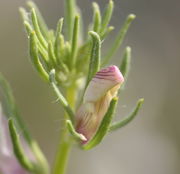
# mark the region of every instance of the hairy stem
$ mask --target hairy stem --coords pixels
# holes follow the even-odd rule
[[[69,156],[71,150],[72,144],[72,140],[66,127],[66,121],[68,118],[68,117],[65,113],[63,120],[61,128],[60,139],[59,145],[57,151],[55,159],[54,166],[52,173],[55,174],[65,174],[68,162]],[[73,108],[75,107],[76,97],[76,91],[77,91],[74,85],[73,85],[67,89],[66,94],[67,100],[70,106]]]

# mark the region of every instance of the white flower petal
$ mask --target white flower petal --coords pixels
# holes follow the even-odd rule
[[[104,116],[108,109],[110,103],[112,99],[116,96],[117,92],[124,80],[124,79],[121,73],[118,68],[118,67],[114,66],[110,66],[97,72],[95,76],[90,82],[85,93],[83,103],[77,111],[76,116],[76,131],[79,133],[83,134],[87,139],[87,141],[82,142],[85,143],[91,139],[96,132]]]
[[[90,82],[86,90],[84,97],[84,102],[94,102],[96,101],[102,97],[107,93],[107,91],[114,87],[114,86],[119,85],[122,83],[123,83],[124,79],[121,73],[118,68],[119,67],[114,66],[110,66],[108,67],[103,69],[96,73],[96,74]]]

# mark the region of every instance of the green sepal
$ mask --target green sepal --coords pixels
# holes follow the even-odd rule
[[[93,77],[96,73],[97,72],[99,71],[100,67],[101,51],[101,43],[100,36],[95,32],[94,31],[90,31],[89,34],[92,38],[92,47],[90,59],[89,68],[88,76],[87,81],[87,85],[85,86],[87,86],[89,82]]]
[[[98,33],[100,31],[101,27],[101,14],[99,6],[96,2],[93,2],[92,6],[93,5],[94,16],[93,17],[93,31]]]
[[[102,66],[107,65],[105,64],[109,63],[110,60],[117,50],[121,45],[129,28],[130,25],[135,18],[136,16],[134,14],[130,14],[126,19],[125,23],[124,24],[120,30],[115,40],[112,45],[112,46],[103,61]]]
[[[125,52],[124,50],[123,58],[121,64],[119,68],[125,80],[120,89],[122,89],[120,90],[124,89],[125,84],[127,80],[130,69],[131,59],[131,49],[130,47],[126,47]]]
[[[86,141],[87,140],[85,136],[84,135],[77,132],[76,131],[71,121],[72,120],[66,120],[66,124],[68,129],[70,133],[73,137],[75,139],[79,141]]]
[[[57,85],[57,83],[55,77],[55,69],[54,69],[50,71],[49,77],[50,83],[55,93],[58,98],[58,99],[63,107],[64,109],[67,113],[71,121],[74,122],[74,115],[73,111],[69,105],[67,101],[63,95],[60,91]]]
[[[12,142],[14,153],[19,162],[23,167],[29,171],[33,171],[34,173],[35,168],[34,164],[30,161],[31,160],[27,158],[27,155],[26,155],[20,142],[20,139],[14,124],[13,119],[10,119],[8,122],[10,135]]]
[[[109,2],[104,13],[102,18],[102,22],[101,26],[100,35],[104,35],[107,31],[107,28],[111,19],[114,7],[114,2],[111,0],[109,0]]]
[[[31,10],[32,8],[35,9],[38,23],[40,29],[43,35],[46,39],[49,39],[49,32],[48,27],[45,22],[44,19],[41,14],[40,11],[36,5],[33,1],[28,1],[27,4],[30,8]]]
[[[81,147],[85,150],[89,150],[96,146],[100,143],[107,133],[108,133],[111,122],[113,118],[117,103],[118,99],[116,96],[115,98],[113,98],[108,109],[108,110],[105,115],[96,133],[93,137],[93,138],[88,141],[90,142],[86,142],[88,143],[84,145]]]
[[[144,101],[144,99],[139,99],[136,106],[133,110],[129,115],[129,116],[126,117],[122,120],[118,122],[112,124],[110,127],[109,131],[114,131],[121,128],[131,122],[136,116],[142,105]]]
[[[40,60],[38,53],[37,41],[35,32],[32,32],[30,35],[30,53],[31,59],[33,63],[34,66],[40,75],[45,81],[49,81],[49,76],[47,72],[44,68],[43,65]]]

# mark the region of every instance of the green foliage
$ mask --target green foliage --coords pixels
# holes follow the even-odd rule
[[[117,98],[113,98],[111,102],[107,112],[104,117],[96,133],[93,137],[87,144],[83,145],[83,149],[85,150],[89,150],[91,149],[100,143],[106,134],[108,133],[111,122],[114,115],[115,110],[117,102],[118,101]]]
[[[27,155],[26,155],[20,142],[20,139],[12,119],[10,119],[9,122],[9,131],[11,136],[14,152],[17,158],[22,166],[29,171],[35,172],[34,171],[35,167],[34,166],[32,162],[31,163],[30,159],[27,158]]]
[[[118,122],[114,123],[110,126],[110,131],[113,131],[119,129],[124,126],[131,122],[137,115],[138,112],[142,106],[142,105],[144,101],[144,99],[139,99],[136,106],[130,114],[122,120]]]
[[[67,127],[70,133],[73,137],[75,140],[80,141],[86,141],[87,140],[83,134],[79,134],[78,131],[77,133],[72,122],[70,121],[72,120],[66,120]]]
[[[3,76],[4,75],[0,74],[0,87],[4,96],[4,100],[6,112],[6,116],[8,117],[9,121],[9,131],[11,136],[14,152],[21,165],[25,168],[29,170],[39,174],[39,171],[41,174],[41,172],[45,174],[48,173],[49,169],[48,170],[49,167],[46,159],[41,151],[41,150],[36,142],[32,137],[29,132],[20,115],[18,111],[12,91],[9,84]],[[32,164],[27,158],[25,153],[20,142],[19,136],[17,132],[17,130],[23,131],[22,132],[22,136],[23,138],[26,142],[36,159],[36,164]],[[14,122],[16,123],[17,127],[18,128],[15,127]]]
[[[66,168],[67,158],[72,141],[76,141],[81,144],[82,149],[87,150],[92,149],[100,143],[108,132],[116,130],[124,126],[134,119],[138,112],[144,100],[140,99],[133,111],[130,115],[121,121],[113,124],[111,124],[115,111],[117,103],[117,97],[113,98],[110,103],[109,107],[100,124],[94,136],[86,143],[82,145],[80,142],[84,142],[87,140],[85,136],[76,131],[76,124],[75,120],[77,100],[78,98],[82,98],[87,86],[94,76],[100,69],[100,68],[108,65],[113,56],[122,44],[123,41],[130,25],[135,18],[135,15],[129,14],[124,24],[118,33],[111,47],[107,52],[106,57],[101,57],[101,53],[102,41],[104,41],[114,28],[110,23],[114,8],[114,2],[110,0],[104,12],[102,14],[99,5],[95,2],[92,3],[93,16],[89,31],[83,34],[83,24],[82,13],[76,4],[76,0],[65,0],[65,18],[60,18],[57,24],[56,30],[49,29],[38,8],[32,1],[26,2],[29,8],[30,14],[22,7],[19,9],[22,17],[29,41],[29,51],[32,63],[37,72],[42,79],[51,86],[66,113],[64,117],[61,134],[61,142],[58,147],[57,156],[55,159],[53,171],[54,174],[64,174]],[[20,118],[18,112],[11,89],[5,79],[0,74],[0,85],[3,90],[7,112],[7,116],[12,119],[9,120],[9,129],[13,146],[14,152],[20,164],[29,171],[38,174],[45,174],[49,173],[48,164],[46,159],[35,141],[30,135]],[[126,83],[130,67],[131,55],[131,51],[130,47],[126,47],[120,67],[119,67],[124,77]],[[23,136],[28,143],[29,146],[36,158],[35,162],[30,161],[27,157],[19,138],[18,132],[13,121],[17,122],[17,129],[23,131]],[[83,100],[79,99],[82,105]],[[82,97],[78,96],[82,93]],[[64,95],[60,88],[65,93]]]
[[[89,66],[89,70],[87,80],[87,86],[89,82],[96,73],[98,70],[99,72],[101,57],[101,41],[99,36],[96,32],[93,31],[89,32],[89,33],[92,38],[92,47],[90,59]]]

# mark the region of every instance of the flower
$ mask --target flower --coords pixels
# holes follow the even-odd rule
[[[106,68],[102,69],[98,72],[95,75],[90,82],[85,92],[82,105],[79,108],[76,113],[76,130],[77,132],[82,134],[86,137],[87,141],[83,141],[82,143],[84,144],[88,142],[93,136],[96,132],[104,116],[108,109],[109,105],[111,101],[117,94],[117,92],[121,85],[124,81],[123,75],[120,72],[118,67],[113,65]]]
[[[0,173],[5,174],[27,174],[27,171],[22,167],[21,166],[15,156],[13,152],[13,149],[11,140],[8,127],[8,121],[4,115],[0,104],[0,129],[1,127],[0,136]],[[33,156],[27,144],[23,138],[21,140],[24,149],[28,157],[33,158]]]

